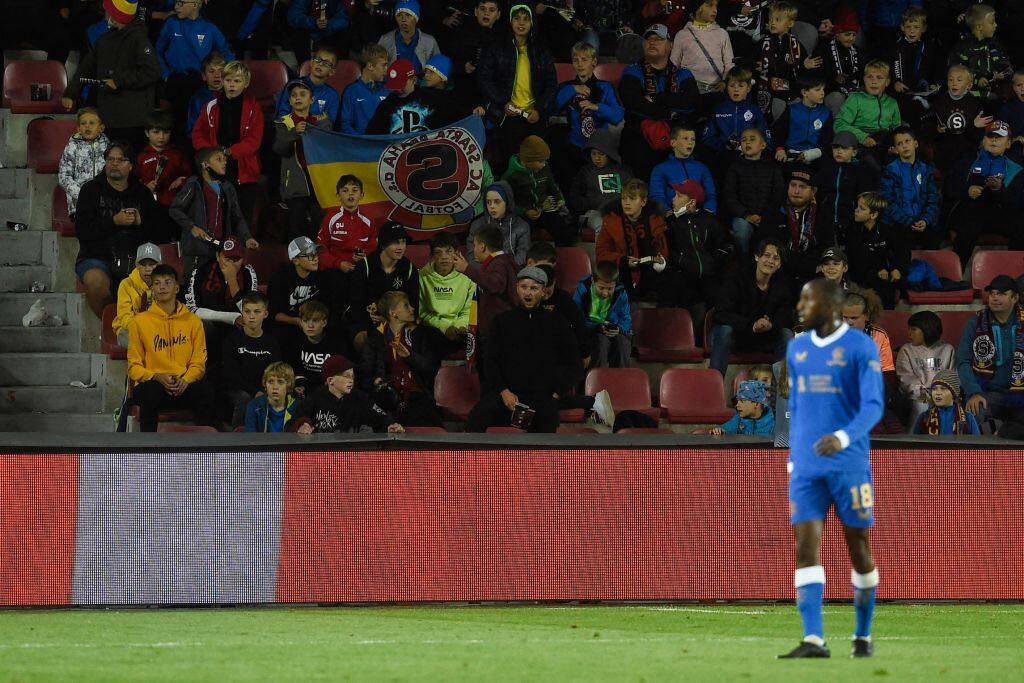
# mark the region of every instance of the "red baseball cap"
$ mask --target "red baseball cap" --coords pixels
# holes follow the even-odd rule
[[[237,238],[227,238],[222,243],[221,250],[225,257],[240,258],[244,258],[245,254],[245,247]]]
[[[417,74],[416,69],[412,62],[406,59],[398,59],[389,67],[384,87],[390,90],[397,91],[404,89],[409,80],[415,78]]]
[[[678,194],[684,194],[696,201],[697,206],[702,206],[705,199],[705,191],[699,182],[691,179],[681,183],[673,183],[669,186]]]
[[[343,355],[330,355],[323,364],[321,371],[322,377],[325,382],[331,377],[340,375],[354,367],[351,361]]]

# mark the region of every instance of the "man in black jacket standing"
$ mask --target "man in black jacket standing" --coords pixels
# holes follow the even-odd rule
[[[497,316],[493,321],[484,360],[487,385],[482,392],[480,400],[470,413],[466,431],[482,432],[491,426],[509,425],[515,412],[535,411],[527,428],[529,432],[554,433],[559,423],[559,399],[570,391],[579,377],[579,353],[570,325],[563,316],[543,309],[544,290],[548,278],[540,268],[528,266],[518,273],[517,288],[520,305]]]
[[[61,103],[67,111],[72,110],[83,86],[81,78],[99,79],[103,84],[98,89],[98,108],[109,138],[113,140],[124,139],[140,150],[146,142],[143,131],[148,116],[156,104],[156,87],[162,76],[161,66],[148,37],[145,22],[135,21],[135,3],[114,3],[108,0],[103,3],[109,23],[114,30],[109,30],[98,39],[92,51],[85,54],[74,76],[70,79]]]
[[[719,371],[725,377],[730,355],[733,351],[772,353],[776,361],[784,357],[787,343],[793,336],[791,329],[794,303],[788,279],[780,275],[782,246],[777,240],[769,239],[759,244],[754,257],[755,266],[753,270],[743,268],[726,281],[720,293],[710,336],[710,367]]]
[[[131,172],[134,157],[130,148],[125,143],[113,142],[106,151],[103,173],[84,184],[79,196],[75,218],[75,232],[80,245],[74,271],[85,287],[86,301],[99,318],[105,306],[112,301],[113,287],[122,279],[128,276],[134,267],[134,257],[139,245],[150,241],[155,229],[153,222],[158,215],[157,206],[152,194]]]

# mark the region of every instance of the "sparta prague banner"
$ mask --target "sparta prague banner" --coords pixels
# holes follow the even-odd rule
[[[463,227],[473,219],[484,188],[485,167],[483,154],[485,134],[481,118],[474,115],[440,129],[406,135],[354,136],[309,127],[303,137],[303,149],[317,199],[322,207],[338,206],[336,184],[340,175],[353,174],[360,178],[364,186],[363,212],[374,220],[395,220],[410,229],[410,236],[415,239],[427,238],[436,231]]]

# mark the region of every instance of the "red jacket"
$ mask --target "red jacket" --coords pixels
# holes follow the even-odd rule
[[[250,93],[243,93],[240,141],[228,148],[231,157],[237,161],[239,170],[239,183],[257,183],[260,175],[259,152],[262,140],[264,122],[262,113],[255,98]],[[192,133],[193,147],[197,150],[207,147],[218,145],[219,99],[215,98],[205,105],[196,121]]]
[[[325,248],[319,259],[320,269],[334,269],[343,261],[354,262],[354,252],[360,248],[366,255],[377,249],[377,229],[372,220],[360,211],[349,212],[340,207],[332,207],[326,211],[317,235],[317,243]]]
[[[177,194],[179,188],[174,190],[169,189],[170,185],[179,178],[185,181],[191,174],[191,167],[188,161],[180,151],[170,146],[166,148],[161,152],[157,152],[151,145],[147,145],[138,155],[132,172],[144,185],[154,181],[158,164],[158,158],[163,155],[167,160],[156,187],[156,191],[158,203],[165,207],[169,207]]]

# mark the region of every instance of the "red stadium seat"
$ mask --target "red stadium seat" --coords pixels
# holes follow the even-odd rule
[[[430,248],[429,244],[411,244],[406,247],[405,256],[419,269],[426,265],[430,258]]]
[[[27,130],[27,166],[38,173],[52,174],[57,172],[61,155],[70,138],[77,129],[77,121],[73,119],[63,119],[57,120],[44,118],[30,121]]]
[[[555,63],[557,82],[560,84],[567,81],[573,81],[576,77],[576,71],[571,63]]]
[[[341,60],[336,64],[335,73],[327,79],[327,83],[330,85],[341,95],[346,88],[353,82],[359,78],[361,74],[361,70],[357,62],[350,60]],[[300,76],[307,76],[311,71],[311,63],[308,61],[304,61],[300,68]]]
[[[270,243],[262,243],[259,250],[247,249],[245,257],[247,263],[253,266],[256,271],[259,285],[266,285],[274,274],[287,267],[291,267],[287,254],[287,249],[286,245]]]
[[[430,434],[447,433],[443,427],[427,426],[412,426],[408,427],[405,427],[405,432],[412,434]]]
[[[608,390],[615,411],[634,410],[644,413],[656,420],[660,417],[660,410],[652,406],[649,379],[645,371],[638,368],[595,368],[588,373],[585,383],[585,394],[592,396],[603,390]]]
[[[557,286],[561,289],[572,293],[581,279],[591,273],[591,264],[589,254],[582,247],[557,247],[557,261],[555,271]]]
[[[479,400],[480,394],[479,376],[464,366],[443,366],[439,370],[435,380],[435,401],[445,414],[454,419],[462,421],[467,420],[470,412]]]
[[[598,79],[608,81],[617,89],[619,85],[623,72],[628,65],[619,63],[604,63],[598,65],[595,69],[595,75]]]
[[[745,368],[738,371],[734,377],[733,386],[733,396],[738,392],[740,383],[748,379],[749,377],[749,370]]]
[[[640,362],[674,363],[679,362],[700,362],[703,358],[703,350],[696,347],[691,316],[687,310],[682,308],[640,308],[634,318],[635,344]]]
[[[661,377],[659,402],[663,412],[671,424],[715,424],[724,422],[731,418],[734,412],[725,406],[724,383],[722,376],[718,371],[710,369],[671,368],[665,371]]]
[[[963,274],[958,255],[950,250],[916,250],[912,252],[912,258],[923,260],[932,265],[939,277],[957,281],[963,280]],[[909,303],[917,305],[922,304],[963,304],[970,303],[975,295],[972,289],[966,289],[961,291],[941,292],[908,292]]]
[[[218,431],[215,427],[203,425],[177,424],[162,424],[158,426],[157,432],[186,432],[209,433],[217,433]]]
[[[582,426],[559,426],[556,431],[561,434],[595,434],[599,433],[598,430],[592,427]]]
[[[940,310],[936,312],[942,322],[942,332],[941,339],[951,344],[957,348],[966,325],[977,316],[978,311],[974,310]]]
[[[101,351],[106,354],[112,359],[117,360],[122,360],[126,359],[126,349],[120,346],[117,342],[116,336],[112,328],[112,323],[116,315],[116,304],[108,304],[103,311],[101,321]]]
[[[71,237],[75,236],[75,226],[69,215],[66,192],[59,185],[54,188],[52,197],[51,210],[51,226],[53,230],[58,232],[63,236]]]
[[[672,434],[676,433],[672,429],[664,428],[636,427],[631,428],[622,428],[615,434]]]
[[[729,364],[770,364],[776,361],[774,357],[771,353],[755,352],[734,352],[729,355]],[[705,357],[709,357],[711,347],[710,340],[710,336],[713,325],[714,309],[710,309],[705,316],[704,335],[704,344],[703,348]]]
[[[889,337],[890,345],[894,355],[901,346],[909,342],[909,335],[908,320],[911,314],[909,311],[891,310],[883,310],[877,322],[877,326],[884,330]]]
[[[575,408],[571,409],[564,409],[559,411],[559,419],[560,423],[580,423],[584,422],[586,416],[584,410],[579,408]]]
[[[971,265],[971,283],[974,289],[981,294],[981,299],[987,303],[987,295],[984,290],[994,277],[1001,274],[1005,274],[1015,278],[1024,273],[1024,251],[982,250],[973,254]]]
[[[3,107],[10,109],[13,114],[56,114],[65,112],[61,100],[67,85],[67,75],[63,64],[57,61],[19,60],[9,63],[4,71],[3,82]],[[49,98],[44,101],[33,101],[31,95],[33,84],[50,84],[51,90]]]
[[[186,280],[190,274],[184,274],[183,271],[184,266],[183,259],[180,253],[180,248],[177,242],[158,245],[160,247],[163,264],[171,265],[177,272],[182,283],[182,289],[187,285]]]
[[[243,60],[253,76],[247,91],[256,98],[261,108],[265,111],[271,111],[275,108],[277,96],[284,88],[288,80],[287,70],[282,62],[275,60]],[[268,122],[264,122],[266,127]]]

